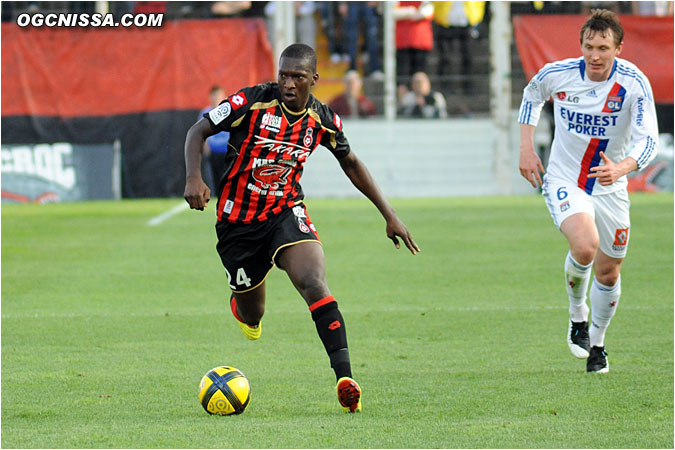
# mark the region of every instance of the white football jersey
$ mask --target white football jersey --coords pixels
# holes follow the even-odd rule
[[[603,151],[610,160],[618,163],[630,155],[637,162],[639,170],[644,169],[657,153],[658,129],[652,89],[647,78],[634,64],[616,57],[609,79],[599,82],[591,81],[585,72],[585,64],[583,56],[546,64],[532,79],[525,89],[519,115],[519,123],[537,126],[543,104],[552,96],[554,107],[555,133],[547,169],[547,177],[573,182],[590,195],[600,195],[627,188],[627,180],[625,176],[609,186],[603,186],[593,178],[588,177],[591,168],[603,164],[599,152]]]

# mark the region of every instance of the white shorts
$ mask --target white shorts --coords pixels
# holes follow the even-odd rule
[[[555,224],[559,229],[564,220],[577,213],[587,213],[594,219],[600,241],[599,246],[601,251],[612,258],[624,258],[626,254],[629,240],[630,218],[629,213],[630,203],[627,191],[623,189],[615,192],[596,196],[590,195],[573,183],[546,177],[543,187],[542,193],[545,198],[547,206]]]

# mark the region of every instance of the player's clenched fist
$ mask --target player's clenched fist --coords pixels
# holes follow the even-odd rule
[[[210,190],[201,178],[187,178],[184,197],[191,209],[204,210],[210,199]]]

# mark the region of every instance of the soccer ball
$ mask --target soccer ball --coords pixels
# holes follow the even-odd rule
[[[250,386],[249,381],[243,373],[235,368],[228,366],[221,366],[212,369],[205,374],[200,383],[199,388],[199,399],[204,409],[210,414],[222,415],[241,414],[246,408],[250,401]]]

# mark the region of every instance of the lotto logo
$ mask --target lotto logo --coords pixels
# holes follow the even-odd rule
[[[230,98],[230,103],[232,104],[232,108],[235,110],[244,105],[247,103],[247,100],[244,94],[245,93],[238,93]]]
[[[340,132],[341,130],[342,132],[342,124],[341,119],[337,113],[335,113],[334,116],[334,123]]]
[[[615,233],[615,237],[613,245],[616,246],[625,246],[628,240],[628,236],[629,228],[626,228],[622,229],[617,229]]]

